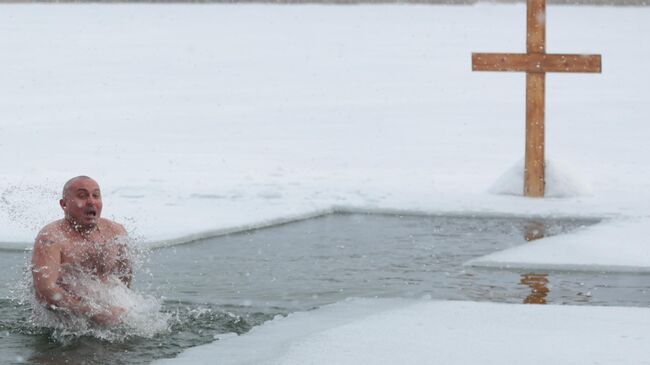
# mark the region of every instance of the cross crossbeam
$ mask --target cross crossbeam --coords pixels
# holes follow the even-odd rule
[[[542,54],[474,53],[472,55],[472,71],[499,71],[528,72],[532,73],[539,72],[566,72],[570,73],[583,72],[587,73],[592,72],[600,72],[601,66],[601,55],[595,55],[555,54]]]
[[[526,137],[524,183],[524,196],[539,197],[544,196],[545,180],[544,172],[545,126],[544,116],[545,112],[545,72],[574,72],[601,73],[601,55],[555,54],[545,54],[546,46],[546,4],[545,0],[527,0],[527,53],[523,54],[511,53],[472,53],[472,71],[491,71],[526,72]]]

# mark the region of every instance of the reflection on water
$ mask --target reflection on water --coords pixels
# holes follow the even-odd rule
[[[525,223],[524,228],[524,237],[526,241],[531,241],[543,238],[545,234],[545,229],[544,222],[540,220],[534,219],[536,220],[530,220]]]
[[[546,297],[549,291],[548,286],[548,274],[538,274],[530,273],[528,274],[522,274],[521,277],[520,283],[527,286],[531,289],[531,293],[524,299],[524,304],[546,304]],[[529,242],[544,238],[545,229],[544,222],[538,219],[534,219],[527,221],[524,225],[524,239]]]
[[[547,304],[546,298],[549,292],[549,288],[547,286],[549,282],[548,278],[548,274],[542,274],[528,273],[521,275],[520,283],[527,286],[531,289],[531,293],[523,300],[523,304]],[[524,239],[529,242],[543,238],[545,233],[545,229],[544,222],[540,220],[530,220],[525,223],[524,228]]]
[[[521,278],[521,284],[527,285],[532,291],[523,301],[524,304],[547,304],[546,298],[549,292],[549,290],[547,286],[549,282],[547,274],[532,274],[523,274]]]

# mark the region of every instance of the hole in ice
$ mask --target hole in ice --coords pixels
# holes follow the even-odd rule
[[[565,272],[533,272],[465,267],[462,263],[477,257],[543,237],[560,234],[598,223],[598,219],[429,216],[335,214],[318,218],[199,241],[152,251],[143,270],[136,272],[136,291],[164,297],[162,311],[171,316],[170,332],[149,338],[135,336],[126,341],[113,343],[87,337],[79,338],[65,345],[52,341],[52,330],[30,325],[28,308],[10,299],[13,295],[9,287],[0,287],[0,363],[10,362],[19,356],[30,362],[66,363],[81,360],[99,363],[143,364],[160,357],[171,357],[186,348],[213,341],[228,334],[243,333],[275,316],[339,301],[349,297],[401,297],[524,303],[560,303],[598,305],[646,306],[650,304],[648,275]],[[21,265],[27,258],[23,252],[0,251],[0,275],[10,281],[20,280]]]

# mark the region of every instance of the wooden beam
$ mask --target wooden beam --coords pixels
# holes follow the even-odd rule
[[[546,36],[546,0],[527,0],[527,53],[537,53],[541,54],[546,52],[545,48]]]
[[[598,73],[602,72],[601,59],[600,55],[555,54],[528,54],[506,53],[472,53],[472,71],[498,71],[521,72],[529,72],[536,73],[545,72]]]
[[[545,189],[545,114],[545,73],[526,73],[526,128],[525,151],[524,184],[524,195],[532,197],[543,197]]]

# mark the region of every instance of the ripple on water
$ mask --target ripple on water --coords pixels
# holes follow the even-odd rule
[[[74,332],[74,330],[40,326],[31,320],[31,311],[27,306],[12,300],[0,299],[0,364],[10,364],[21,358],[25,363],[42,364],[107,364],[149,364],[153,359],[173,357],[186,348],[215,341],[221,335],[229,333],[240,334],[247,332],[253,327],[273,318],[277,314],[286,314],[286,312],[271,313],[249,312],[242,308],[232,307],[228,308],[212,305],[178,302],[164,302],[160,312],[168,318],[166,330],[145,336],[123,328],[111,332],[84,331]]]

